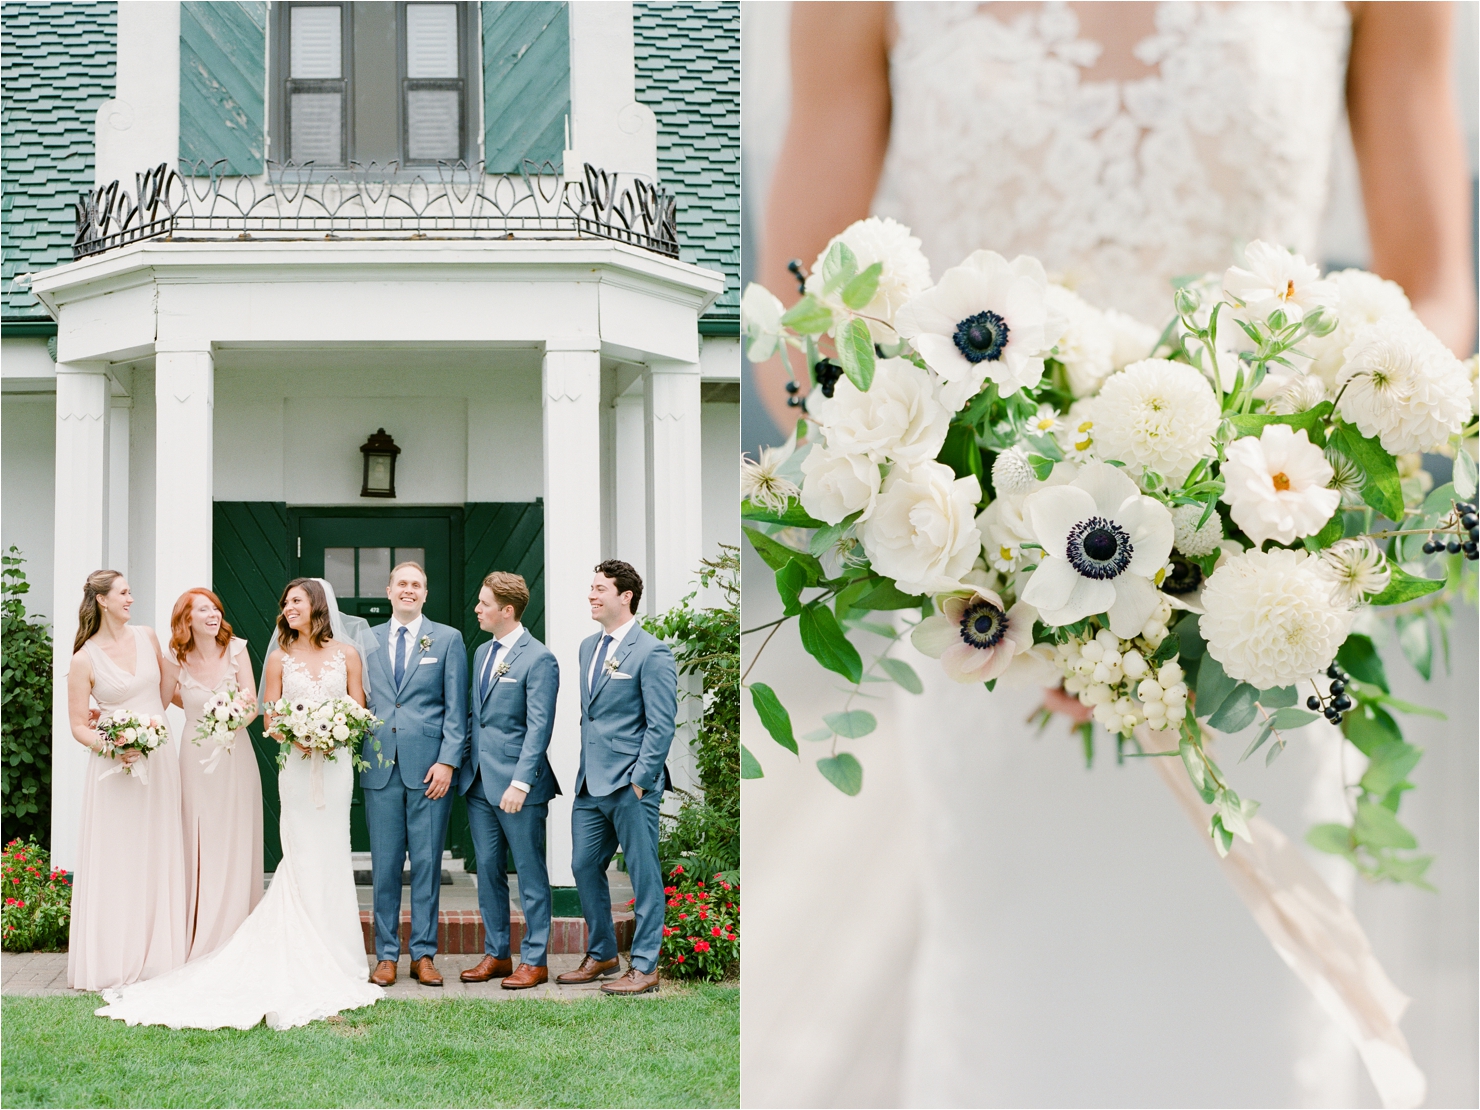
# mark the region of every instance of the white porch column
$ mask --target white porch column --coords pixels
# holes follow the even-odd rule
[[[83,783],[89,753],[72,737],[68,713],[68,676],[83,584],[88,574],[104,567],[108,460],[106,447],[110,384],[101,367],[59,363],[57,369],[52,629],[54,640],[52,804],[51,837],[54,866],[76,870]]]
[[[129,528],[131,399],[125,396],[111,397],[108,437],[109,473],[108,484],[107,533],[107,565],[127,576],[129,572]]]
[[[542,377],[544,507],[545,641],[560,665],[561,683],[549,758],[565,793],[550,802],[547,861],[552,885],[572,887],[570,815],[580,757],[580,719],[579,644],[598,627],[592,622],[587,597],[593,568],[601,558],[600,357],[593,340],[547,341]]]
[[[644,372],[647,546],[646,590],[647,613],[658,614],[678,603],[688,593],[703,552],[702,473],[700,364],[679,362],[652,362]]]
[[[609,556],[627,561],[647,575],[646,486],[646,461],[645,409],[642,385],[639,379],[614,400],[614,448],[613,452],[614,524]]]
[[[188,588],[212,584],[214,366],[212,352],[208,349],[161,351],[156,355],[155,382],[156,413],[155,522],[155,628],[162,644],[168,641],[170,617],[174,602]]]

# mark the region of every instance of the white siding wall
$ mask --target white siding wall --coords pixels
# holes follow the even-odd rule
[[[14,544],[26,559],[25,571],[32,588],[25,601],[28,612],[52,616],[52,578],[55,446],[55,393],[22,394],[6,393],[3,402],[3,425],[0,429],[0,441],[3,508],[0,512],[0,547],[7,551]]]

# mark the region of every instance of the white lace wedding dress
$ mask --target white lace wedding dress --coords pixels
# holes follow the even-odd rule
[[[303,758],[294,750],[278,777],[283,857],[261,902],[222,949],[161,977],[102,994],[107,1004],[95,1013],[134,1024],[155,1024],[178,1028],[250,1028],[264,1021],[273,1029],[287,1029],[378,1001],[385,993],[370,982],[351,863],[349,822],[354,770],[344,753],[333,760]],[[283,696],[314,701],[346,695],[346,663],[342,650],[315,676],[290,655],[283,659]],[[322,807],[315,804],[314,776],[320,776]]]

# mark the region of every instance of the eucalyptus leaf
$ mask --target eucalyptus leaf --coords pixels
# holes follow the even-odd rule
[[[1195,746],[1188,738],[1182,737],[1179,746],[1179,752],[1192,784],[1200,791],[1204,789],[1206,780],[1205,770],[1199,757]]]
[[[810,742],[817,742],[829,740],[836,734],[829,728],[820,728],[812,731],[799,737],[800,740]]]
[[[825,722],[836,734],[852,739],[857,739],[874,731],[878,724],[874,715],[864,710],[852,710],[825,714],[823,718]]]
[[[741,744],[741,779],[759,779],[764,777],[764,772],[759,762],[744,744]]]
[[[858,652],[848,640],[830,609],[823,605],[814,602],[804,607],[799,615],[799,633],[804,649],[827,669],[839,674],[858,684],[862,676],[862,662]]]
[[[1258,699],[1260,705],[1269,710],[1292,706],[1296,705],[1299,699],[1296,687],[1292,686],[1272,688],[1260,691]]]
[[[1224,698],[1218,708],[1208,718],[1209,726],[1229,734],[1237,733],[1253,722],[1257,713],[1257,700],[1259,691],[1248,683],[1240,682]],[[1214,660],[1204,659],[1203,667]]]
[[[764,726],[775,741],[794,754],[798,754],[798,747],[794,737],[792,724],[789,714],[771,687],[762,683],[753,683],[750,687],[753,705]]]
[[[863,770],[858,760],[850,753],[841,753],[837,756],[820,759],[817,764],[818,770],[837,788],[846,795],[855,796],[861,791],[863,780]]]
[[[1468,449],[1461,447],[1455,454],[1455,463],[1453,473],[1453,481],[1455,492],[1462,500],[1471,501],[1476,497],[1477,487],[1480,483],[1480,470],[1475,459],[1469,453]]]
[[[871,387],[875,368],[875,354],[873,340],[866,322],[855,317],[840,329],[837,336],[837,349],[844,372],[852,384],[863,393]]]
[[[882,263],[875,262],[857,274],[844,285],[841,292],[841,299],[847,307],[856,311],[862,310],[874,299],[882,272]]]
[[[1239,762],[1243,762],[1268,740],[1272,733],[1272,724],[1267,721],[1257,734],[1255,739],[1248,747],[1240,757]]]
[[[1240,683],[1227,676],[1219,662],[1210,655],[1206,655],[1200,662],[1196,688],[1196,717],[1209,717],[1216,711]]]
[[[1308,724],[1320,718],[1320,714],[1291,706],[1279,709],[1271,715],[1269,723],[1276,730],[1294,729]]]
[[[911,694],[922,694],[924,689],[922,681],[909,663],[899,659],[886,657],[880,660],[880,665],[897,684]]]
[[[1399,644],[1405,656],[1419,674],[1427,681],[1431,678],[1433,649],[1433,644],[1430,624],[1425,614],[1419,613],[1400,618],[1397,623]]]

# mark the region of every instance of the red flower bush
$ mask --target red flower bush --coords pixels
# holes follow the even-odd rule
[[[48,853],[37,844],[13,839],[0,852],[0,875],[9,894],[0,908],[0,945],[7,951],[61,950],[66,948],[70,929],[71,899],[71,876],[64,870],[51,868]]]
[[[738,908],[735,902],[721,903],[720,886],[727,894],[737,886],[716,874],[707,882],[686,877],[682,867],[675,867],[669,874],[666,920],[663,932],[661,963],[664,973],[674,977],[715,981],[737,974],[739,955]]]

